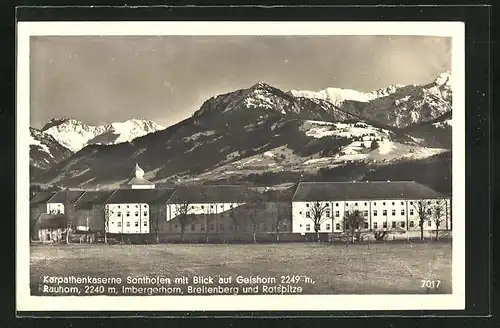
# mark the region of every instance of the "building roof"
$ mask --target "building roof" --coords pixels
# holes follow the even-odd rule
[[[71,204],[78,200],[83,194],[86,191],[74,190],[63,190],[65,191],[60,191],[58,192],[51,198],[46,202],[50,203],[58,203]]]
[[[87,191],[76,201],[75,206],[76,209],[88,209],[92,208],[92,205],[97,204],[104,204],[106,200],[110,197],[114,190],[100,190],[98,191]]]
[[[247,201],[251,198],[261,194],[245,186],[223,185],[194,185],[190,186],[185,186],[177,188],[167,202],[173,204],[196,203],[204,203],[223,202],[227,203],[234,202],[243,202]]]
[[[363,182],[301,182],[298,186],[292,201],[318,201],[337,200],[388,199],[427,199],[444,197],[444,196],[430,188],[412,181],[375,181]]]
[[[289,188],[285,190],[273,190],[265,191],[263,194],[264,199],[269,202],[291,202],[292,199],[296,188]]]
[[[30,205],[36,205],[44,203],[48,203],[46,202],[55,195],[55,192],[45,191],[38,191],[40,192],[35,192],[33,196],[30,199]]]
[[[142,177],[132,177],[125,181],[123,185],[154,185],[154,183]]]
[[[144,178],[144,172],[142,168],[141,169],[137,163],[136,165],[133,174],[127,181],[125,181],[123,185],[154,185],[154,183]]]
[[[174,189],[119,189],[114,192],[111,195],[106,201],[105,203],[115,204],[138,203],[156,204],[157,203],[165,203],[172,193]]]
[[[42,213],[38,218],[37,223],[36,221],[35,227],[38,229],[56,229],[60,228],[64,229],[66,226],[68,221],[68,217],[64,214],[52,214]]]

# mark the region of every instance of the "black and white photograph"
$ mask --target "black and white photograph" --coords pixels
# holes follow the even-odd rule
[[[463,309],[465,305],[465,181],[464,28],[461,23],[204,22],[52,22],[18,23],[17,114],[17,307],[27,310],[387,310]]]

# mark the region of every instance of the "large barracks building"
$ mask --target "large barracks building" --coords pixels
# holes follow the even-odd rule
[[[333,182],[300,182],[296,187],[283,191],[265,190],[239,185],[196,185],[173,188],[156,188],[155,184],[145,179],[143,170],[137,165],[132,175],[120,188],[113,190],[68,190],[56,192],[36,192],[30,196],[30,235],[32,241],[51,242],[63,241],[67,233],[81,242],[99,242],[105,234],[108,239],[128,242],[220,242],[313,241],[316,235],[315,226],[319,229],[319,233],[325,241],[350,229],[343,217],[355,209],[364,219],[355,229],[367,232],[385,231],[387,239],[419,238],[421,222],[426,238],[431,238],[435,231],[445,234],[452,230],[451,198],[412,181]]]

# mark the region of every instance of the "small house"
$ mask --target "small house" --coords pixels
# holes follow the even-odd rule
[[[32,194],[30,201],[30,240],[38,240],[38,233],[34,232],[34,227],[41,213],[46,213],[47,209],[47,201],[55,195],[55,192],[44,191],[40,191]]]
[[[64,214],[55,214],[41,213],[34,227],[39,240],[43,242],[61,242],[64,240],[67,227],[68,223],[68,217]]]
[[[73,215],[74,209],[74,203],[86,192],[81,190],[63,190],[65,191],[60,191],[54,194],[47,202],[47,209],[46,213],[51,214],[66,214],[70,217],[74,216]]]

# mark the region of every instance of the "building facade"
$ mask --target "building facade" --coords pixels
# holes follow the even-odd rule
[[[344,218],[347,214],[356,210],[365,220],[354,229],[377,231],[389,231],[393,232],[420,231],[420,223],[423,222],[423,231],[451,230],[451,216],[450,199],[425,186],[412,182],[396,181],[398,182],[303,182],[299,184],[292,201],[293,232],[302,233],[315,233],[315,224],[319,224],[319,231],[326,233],[344,232],[350,228]]]
[[[114,190],[109,191],[105,190],[100,190],[98,191],[88,191],[77,200],[74,205],[75,209],[75,214],[72,222],[76,232],[87,232],[92,233],[99,232],[104,233],[105,229],[104,221],[105,223],[105,208],[104,204],[114,191]]]
[[[148,234],[152,232],[151,225],[151,214],[150,209],[152,205],[161,204],[165,204],[167,198],[171,193],[171,189],[134,189],[119,189],[114,191],[104,205],[104,214],[106,226],[106,232],[114,234]]]
[[[190,234],[224,234],[235,235],[254,232],[271,232],[279,230],[283,232],[291,230],[291,222],[290,197],[286,200],[261,194],[253,189],[245,186],[229,185],[203,185],[177,188],[167,202],[166,216],[167,220],[166,233],[181,233],[181,224],[179,217],[186,216],[184,233]]]
[[[371,234],[379,232],[391,234],[421,234],[421,229],[429,234],[437,231],[452,231],[451,198],[414,182],[374,182],[368,182],[302,182],[282,193],[272,191],[268,192],[241,185],[197,185],[178,187],[174,189],[157,189],[148,184],[143,188],[128,183],[116,190],[44,192],[36,193],[30,198],[30,233],[33,240],[41,237],[35,227],[41,214],[66,216],[68,226],[62,230],[72,227],[72,232],[97,235],[101,233],[156,236],[157,240],[163,235],[172,235],[173,240],[183,233],[208,242],[210,236],[215,240],[250,240],[259,232],[263,240],[271,240],[278,232],[292,234],[299,237],[315,233],[317,223],[320,233],[341,235],[353,229]],[[359,219],[354,227],[344,218],[355,210]],[[137,181],[140,171],[127,181]],[[42,232],[45,240],[48,233]]]

